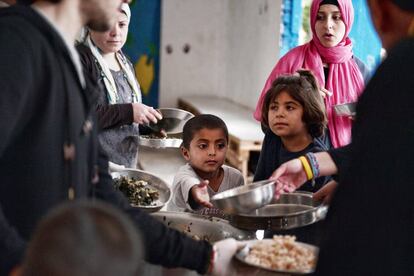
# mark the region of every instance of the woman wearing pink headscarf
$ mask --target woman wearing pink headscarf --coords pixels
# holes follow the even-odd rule
[[[312,71],[325,94],[325,103],[328,120],[328,125],[331,142],[334,147],[338,147],[343,146],[349,143],[351,138],[351,128],[352,122],[350,118],[338,116],[333,112],[333,106],[338,104],[356,102],[364,87],[364,78],[366,79],[369,73],[362,62],[353,56],[352,47],[352,42],[348,36],[352,26],[354,18],[354,12],[351,0],[313,0],[311,8],[311,26],[313,37],[311,41],[290,51],[284,56],[278,62],[267,80],[256,107],[254,117],[259,121],[261,117],[261,112],[264,96],[271,86],[273,82],[279,75],[286,74],[292,74],[299,69],[304,68]]]

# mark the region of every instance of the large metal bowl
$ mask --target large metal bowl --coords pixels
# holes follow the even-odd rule
[[[335,112],[337,116],[355,116],[356,114],[356,107],[357,103],[356,102],[352,102],[352,103],[341,104],[335,105],[333,107]]]
[[[224,213],[228,214],[249,213],[253,211],[266,205],[271,202],[274,196],[275,186],[274,181],[268,180],[263,180],[265,181],[254,182],[250,184],[231,189],[214,195],[211,199],[212,204],[223,211]]]
[[[142,209],[148,212],[155,212],[161,209],[167,204],[170,199],[172,195],[171,189],[169,187],[163,180],[156,176],[150,173],[144,171],[133,169],[126,169],[121,171],[111,173],[113,179],[117,179],[124,176],[138,180],[143,180],[148,182],[149,186],[158,190],[159,192],[159,199],[155,203],[155,205],[151,206],[145,206],[135,205],[131,204],[131,206]]]
[[[165,225],[182,232],[196,239],[203,239],[213,243],[220,240],[228,238],[233,238],[240,240],[254,239],[255,235],[255,232],[242,230],[236,228],[230,225],[229,221],[214,217],[209,217],[190,213],[178,212],[160,211],[152,214],[155,218],[164,223]]]
[[[278,200],[274,200],[268,205],[248,213],[241,213],[234,215],[230,218],[230,223],[237,228],[249,230],[284,230],[297,228],[312,224],[326,217],[328,207],[313,199],[313,194],[308,192],[299,191],[287,194],[282,194]]]
[[[185,123],[195,115],[187,111],[179,109],[173,108],[161,108],[157,110],[162,114],[163,118],[156,123],[158,124],[150,123],[149,127],[155,132],[159,132],[162,130],[167,134],[173,134],[182,133]]]

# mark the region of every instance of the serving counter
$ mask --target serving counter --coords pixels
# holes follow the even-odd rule
[[[229,270],[227,271],[226,275],[231,276],[235,275],[242,276],[289,276],[289,274],[283,273],[277,273],[253,267],[245,264],[233,258],[229,266]],[[146,264],[143,271],[142,275],[163,276],[196,276],[200,274],[186,269],[179,268],[175,269],[166,269],[159,266],[149,265],[151,264]]]

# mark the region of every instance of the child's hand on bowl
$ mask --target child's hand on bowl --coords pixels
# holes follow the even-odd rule
[[[208,186],[209,182],[208,180],[204,180],[200,182],[200,184],[193,186],[190,191],[193,198],[196,203],[204,207],[211,208],[213,208],[213,206],[210,202],[210,198],[208,192]]]

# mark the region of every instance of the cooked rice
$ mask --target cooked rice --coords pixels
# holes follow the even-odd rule
[[[310,272],[316,267],[316,252],[312,249],[296,242],[296,236],[279,236],[275,235],[271,242],[264,240],[258,242],[250,248],[250,252],[246,258],[247,262],[262,266],[276,270],[283,270],[303,272]]]

